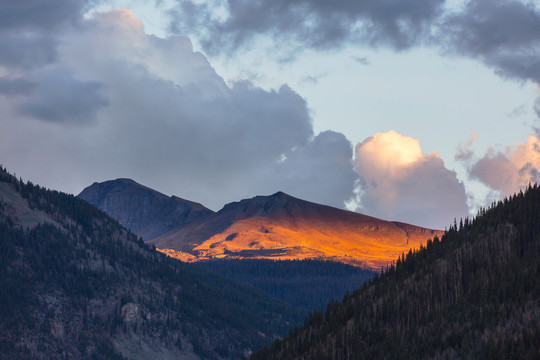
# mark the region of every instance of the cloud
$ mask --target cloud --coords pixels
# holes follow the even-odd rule
[[[371,215],[388,219],[407,222],[433,228],[445,228],[454,218],[468,215],[467,201],[464,186],[456,177],[456,172],[447,169],[438,154],[434,153],[428,155],[423,154],[418,140],[397,133],[392,130],[387,132],[377,134],[356,145],[354,167],[362,180],[362,185],[358,192],[361,209]]]
[[[55,68],[42,71],[33,76],[32,91],[30,95],[18,103],[17,107],[18,113],[40,120],[63,123],[84,124],[93,121],[98,110],[108,104],[108,101],[100,92],[102,84],[98,82],[92,81],[87,82],[75,80],[67,70],[63,68]],[[28,81],[20,80],[19,85],[22,86],[22,90],[28,90],[29,86]]]
[[[9,96],[24,95],[28,94],[35,88],[36,84],[24,78],[18,77],[0,77],[0,95]]]
[[[22,78],[36,84],[27,94],[0,97],[0,152],[4,165],[18,169],[16,173],[43,185],[76,193],[93,182],[123,177],[128,177],[164,192],[195,200],[216,209],[228,202],[259,194],[269,194],[281,190],[296,196],[340,207],[351,197],[356,177],[351,165],[352,147],[342,134],[327,131],[315,136],[306,101],[286,85],[274,90],[264,90],[244,81],[227,85],[202,54],[194,51],[189,38],[182,36],[172,36],[165,39],[145,34],[142,23],[126,9],[94,14],[61,37],[55,62],[39,69],[21,70]],[[16,92],[10,84],[5,80],[5,92]],[[28,121],[28,116],[48,121]]]
[[[303,49],[326,50],[340,48],[345,45],[378,47],[383,46],[399,51],[420,46],[430,46],[447,54],[456,54],[481,61],[501,76],[522,81],[532,80],[540,84],[540,10],[535,3],[516,0],[467,0],[462,7],[445,7],[445,0],[384,0],[380,1],[360,0],[333,1],[323,0],[302,0],[298,1],[276,0],[215,0],[211,1],[177,0],[176,5],[171,11],[171,31],[196,36],[208,53],[231,52],[241,47],[250,47],[263,36],[270,39],[291,54]],[[276,48],[271,51],[276,56]]]
[[[57,60],[58,37],[64,31],[82,20],[82,13],[95,1],[85,0],[61,0],[57,1],[39,0],[20,0],[9,2],[0,13],[0,65],[12,69],[26,69],[49,64]]]
[[[349,0],[336,2],[321,0],[302,0],[298,1],[276,0],[228,0],[219,2],[178,1],[178,7],[171,12],[173,20],[170,27],[173,31],[191,34],[204,34],[202,40],[206,50],[210,52],[230,51],[248,44],[261,34],[269,35],[281,43],[294,43],[316,49],[327,49],[338,48],[347,43],[360,43],[375,46],[383,45],[399,50],[410,48],[423,40],[433,21],[438,18],[443,9],[444,0],[381,0],[377,1],[363,0]]]
[[[351,58],[356,62],[362,65],[370,65],[370,60],[368,58],[359,56],[352,56]]]
[[[470,133],[470,140],[465,143],[458,146],[457,152],[455,156],[455,161],[465,162],[465,163],[469,161],[474,155],[473,151],[471,149],[472,144],[478,139],[478,136],[471,128]]]
[[[540,83],[540,9],[532,3],[526,3],[515,0],[469,0],[461,13],[447,15],[438,32],[438,38],[443,38],[443,44],[450,51],[469,57],[478,59],[495,70],[499,75],[520,80],[531,80]]]
[[[476,159],[469,167],[469,176],[482,182],[494,190],[500,191],[503,196],[510,195],[526,187],[530,182],[534,183],[540,181],[539,170],[540,172],[540,140],[537,136],[530,135],[525,143],[513,148],[509,146],[504,153],[496,151],[492,149],[480,159]]]
[[[7,68],[20,69],[28,69],[52,63],[57,60],[57,52],[56,48],[57,44],[56,38],[52,34],[46,33],[41,33],[37,31],[23,31],[19,32],[10,32],[4,33],[0,32],[0,64]]]
[[[301,84],[310,84],[314,85],[320,82],[320,80],[321,80],[329,75],[329,73],[325,72],[324,73],[320,73],[315,75],[307,75],[302,78],[299,82]]]
[[[67,23],[73,23],[77,22],[82,18],[82,14],[91,4],[97,2],[90,0],[57,0],[53,1],[47,0],[19,0],[8,3],[10,4],[0,13],[0,31],[7,29],[16,29],[29,28],[43,30],[57,29]]]
[[[344,203],[352,198],[358,176],[354,171],[352,165],[353,150],[350,143],[343,134],[331,131],[326,131],[319,134],[302,147],[295,148],[283,155],[276,163],[262,171],[259,181],[263,184],[269,183],[274,185],[273,190],[287,189],[290,194],[294,196],[340,208],[344,208]]]

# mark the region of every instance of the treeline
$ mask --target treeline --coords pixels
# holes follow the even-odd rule
[[[27,200],[29,206],[47,214],[51,220],[28,229],[20,225],[11,207],[21,205],[0,201],[0,358],[5,359],[52,359],[75,358],[118,359],[148,353],[146,357],[178,357],[182,354],[197,354],[200,358],[211,359],[239,357],[283,334],[301,319],[300,313],[289,306],[253,288],[237,283],[198,267],[180,262],[155,251],[102,212],[86,202],[73,196],[48,190],[16,178],[0,167],[0,181]]]
[[[481,210],[476,218],[457,220],[440,240],[436,238],[417,251],[407,253],[362,288],[345,297],[342,303],[330,302],[325,312],[312,312],[303,327],[294,329],[285,339],[276,341],[274,345],[255,354],[251,359],[372,359],[377,358],[400,359],[440,359],[463,358],[488,359],[540,359],[540,188],[535,185],[522,192]]]
[[[375,272],[336,262],[317,260],[267,260],[251,259],[241,260],[222,259],[201,262],[197,264],[209,269],[232,279],[255,287],[274,297],[284,301],[307,312],[314,310],[323,310],[328,302],[334,299],[341,300],[346,293],[358,288],[371,279]]]

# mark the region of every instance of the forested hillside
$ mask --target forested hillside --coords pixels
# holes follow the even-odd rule
[[[111,359],[232,358],[244,355],[286,332],[290,324],[299,320],[298,313],[280,301],[270,298],[258,290],[236,283],[192,265],[169,258],[143,243],[100,210],[73,196],[50,190],[19,180],[0,167],[0,359],[63,359],[68,358]]]
[[[247,259],[243,260],[223,259],[197,262],[197,264],[237,281],[256,287],[274,297],[284,301],[307,312],[325,309],[327,303],[333,299],[342,299],[347,292],[352,291],[371,279],[375,272],[350,265],[336,262],[317,260],[285,260]]]
[[[537,185],[484,209],[472,220],[466,219],[453,224],[441,240],[436,238],[416,252],[409,252],[368,285],[345,297],[342,302],[329,304],[326,311],[312,313],[306,321],[304,327],[295,329],[285,339],[276,341],[271,349],[265,349],[253,355],[252,359],[442,359],[464,358],[485,359],[539,359],[540,354],[540,189]]]

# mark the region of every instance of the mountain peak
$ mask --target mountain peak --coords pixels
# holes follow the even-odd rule
[[[95,183],[83,190],[78,196],[104,211],[116,219],[123,225],[145,240],[153,238],[171,230],[180,228],[193,221],[202,219],[214,213],[202,205],[176,196],[168,196],[127,178],[120,178],[115,180],[111,180],[100,183]]]
[[[417,247],[441,232],[406,224],[399,224],[336,208],[299,199],[280,191],[271,195],[254,197],[225,205],[221,210],[205,219],[202,223],[194,223],[178,231],[172,231],[149,241],[159,248],[188,252],[196,256],[197,260],[220,258],[238,258],[307,259],[312,258],[333,260],[378,269],[412,247]]]
[[[279,191],[275,193],[270,196],[271,197],[286,197],[291,198],[293,197],[281,191]]]

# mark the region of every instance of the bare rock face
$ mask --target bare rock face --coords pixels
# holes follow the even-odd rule
[[[131,324],[136,323],[142,321],[142,318],[140,314],[140,310],[138,305],[133,303],[128,303],[121,307],[121,316],[124,321],[128,324]]]
[[[149,240],[174,229],[179,229],[195,221],[199,221],[214,213],[200,204],[173,196],[169,197],[161,193],[137,183],[129,179],[118,179],[99,183],[95,183],[83,190],[78,196],[102,210],[118,221],[124,226],[145,240]]]

